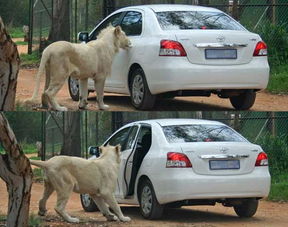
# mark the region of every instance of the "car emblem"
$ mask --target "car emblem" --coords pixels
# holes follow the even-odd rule
[[[217,41],[222,43],[223,42],[227,39],[223,36],[220,36],[216,38]]]
[[[220,152],[223,152],[221,153],[226,154],[228,150],[229,149],[225,147],[221,147],[223,148],[220,148]]]

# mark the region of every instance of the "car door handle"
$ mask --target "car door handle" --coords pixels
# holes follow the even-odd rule
[[[236,155],[220,154],[215,154],[210,155],[200,155],[199,158],[204,159],[236,159],[247,158],[250,156],[248,155]]]

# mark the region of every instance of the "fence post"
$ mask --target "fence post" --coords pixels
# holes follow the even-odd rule
[[[32,54],[32,50],[33,38],[33,20],[34,14],[33,10],[34,0],[29,0],[29,35],[28,50],[28,54]]]

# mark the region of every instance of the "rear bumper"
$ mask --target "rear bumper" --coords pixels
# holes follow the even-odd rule
[[[167,169],[164,176],[159,176],[154,181],[152,180],[158,202],[161,204],[191,199],[213,199],[236,198],[241,198],[264,197],[268,196],[270,189],[270,182],[271,178],[267,167],[256,167],[252,173],[242,175],[224,176],[212,176],[195,174],[191,168],[185,169]]]
[[[199,65],[190,63],[187,58],[179,57],[159,57],[159,60],[152,64],[143,66],[146,75],[149,88],[152,94],[158,94],[166,92],[182,90],[207,90],[230,89],[257,89],[261,90],[267,87],[269,79],[269,67],[267,57],[254,57],[250,63],[241,65],[228,65],[224,66],[210,65]]]

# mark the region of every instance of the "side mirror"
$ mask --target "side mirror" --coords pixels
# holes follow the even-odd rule
[[[82,42],[88,42],[89,37],[89,33],[87,32],[79,32],[78,35],[78,40]]]
[[[88,149],[89,154],[92,156],[96,155],[94,156],[98,157],[100,156],[100,152],[99,147],[90,146]]]

